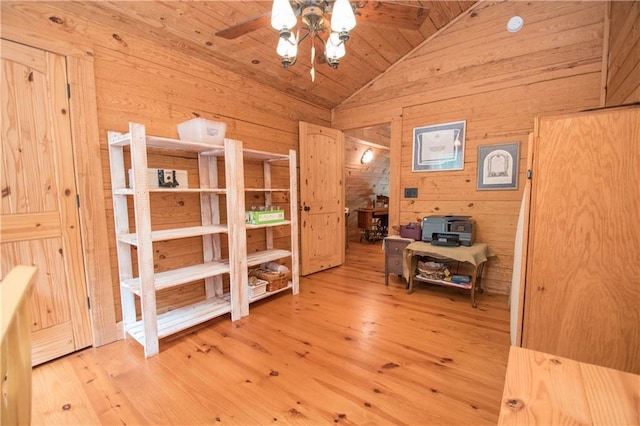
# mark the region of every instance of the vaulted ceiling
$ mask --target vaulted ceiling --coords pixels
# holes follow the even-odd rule
[[[231,70],[295,97],[326,108],[333,108],[359,90],[475,3],[475,1],[420,1],[358,2],[363,11],[356,17],[357,25],[351,32],[351,37],[347,44],[347,53],[336,70],[323,63],[316,63],[316,79],[313,83],[310,76],[311,62],[310,44],[307,39],[299,45],[298,62],[285,70],[275,50],[279,34],[267,24],[272,1],[93,1],[56,3],[56,6],[113,28],[114,32],[123,31],[158,42],[165,46],[180,50],[194,57]],[[255,29],[231,39],[217,36],[216,33],[260,16]]]

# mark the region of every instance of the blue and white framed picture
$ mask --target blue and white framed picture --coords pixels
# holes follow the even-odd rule
[[[514,190],[518,188],[518,178],[519,142],[515,142],[497,145],[478,146],[478,167],[477,190]]]
[[[412,172],[427,171],[438,171],[463,170],[464,166],[465,131],[466,121],[459,121],[429,126],[413,128],[413,159]]]

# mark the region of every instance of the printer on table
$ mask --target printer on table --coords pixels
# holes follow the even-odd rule
[[[434,215],[424,217],[422,223],[422,241],[430,242],[434,245],[453,246],[469,246],[473,245],[475,238],[475,221],[469,216],[455,216],[451,215],[441,216]]]

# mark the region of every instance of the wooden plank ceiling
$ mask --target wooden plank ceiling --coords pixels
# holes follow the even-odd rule
[[[58,7],[113,28],[115,33],[122,31],[158,42],[165,46],[180,50],[194,57],[231,70],[295,97],[329,109],[338,105],[383,72],[430,36],[476,2],[474,1],[420,1],[370,2],[360,15],[356,16],[357,26],[351,32],[351,37],[347,44],[347,53],[336,70],[325,64],[316,64],[316,82],[311,81],[310,43],[306,39],[299,47],[298,62],[287,69],[283,68],[275,49],[279,34],[267,24],[234,39],[226,39],[215,34],[220,31],[261,15],[270,13],[272,1],[197,1],[187,2],[165,1],[92,1],[55,3]],[[386,3],[397,3],[407,6],[402,14],[387,13]],[[412,29],[402,28],[402,24],[412,20],[422,23]],[[369,18],[367,14],[377,14],[376,19]],[[367,1],[359,1],[363,6]]]

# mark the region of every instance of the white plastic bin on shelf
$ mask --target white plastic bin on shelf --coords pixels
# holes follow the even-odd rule
[[[252,282],[250,280],[248,288],[249,292],[249,297],[250,299],[261,295],[265,293],[266,293],[267,289],[268,281],[263,280],[259,279],[256,279],[256,280]]]
[[[207,143],[213,145],[223,145],[226,129],[226,123],[207,120],[203,118],[196,118],[180,123],[177,127],[180,140],[184,140]]]

